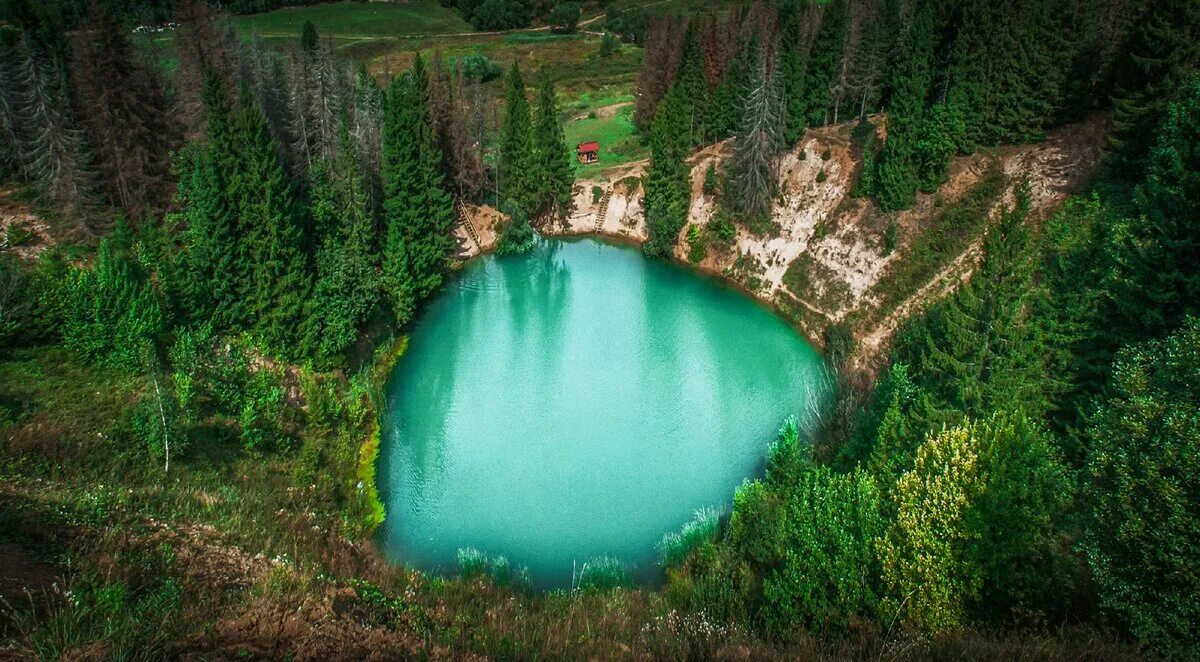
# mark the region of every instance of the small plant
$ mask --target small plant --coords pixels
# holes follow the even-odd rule
[[[801,148],[798,154],[798,160],[803,161],[807,160],[807,152],[806,148]]]
[[[620,41],[614,34],[606,32],[601,39],[599,49],[599,57],[606,58],[610,57],[618,51],[621,46]]]
[[[889,255],[894,251],[897,238],[897,226],[894,219],[890,220],[885,231],[884,240],[884,254]]]
[[[14,247],[23,246],[31,243],[35,236],[34,232],[23,224],[12,223],[8,228],[5,234],[4,239],[0,244],[10,247]]]
[[[589,119],[596,119],[597,115],[595,111],[590,111],[587,115],[588,120]]]
[[[599,186],[592,186],[592,203],[596,204],[600,201],[603,196],[604,190]]]
[[[688,259],[691,264],[698,264],[707,256],[707,239],[705,230],[702,226],[693,224],[689,227],[687,235],[687,240],[689,247]]]
[[[826,171],[823,169],[821,169],[816,176],[816,182],[821,183],[825,182],[828,178]]]
[[[703,193],[707,196],[712,196],[716,195],[718,188],[718,177],[715,163],[710,162],[706,169],[703,184]]]
[[[485,576],[490,578],[498,586],[509,586],[524,590],[531,588],[531,583],[527,568],[516,569],[505,556],[490,557],[475,548],[462,548],[457,553],[461,576],[472,577]]]
[[[831,149],[827,148],[821,153],[821,158],[823,161],[827,161],[831,159],[832,155]]]

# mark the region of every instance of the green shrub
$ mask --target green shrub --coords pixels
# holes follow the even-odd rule
[[[601,39],[599,49],[599,57],[606,58],[610,57],[620,49],[620,40],[610,32],[605,32]]]
[[[818,173],[815,178],[817,183],[822,183],[826,181],[828,177],[826,171],[822,168]]]
[[[822,160],[827,161],[831,159],[832,154],[830,149],[826,148],[820,155]]]
[[[697,225],[690,225],[686,238],[689,246],[688,259],[691,264],[698,264],[707,256],[707,238],[705,229],[701,226]]]

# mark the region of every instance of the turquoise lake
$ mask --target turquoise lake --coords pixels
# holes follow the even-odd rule
[[[568,587],[574,565],[606,555],[625,562],[636,580],[653,583],[660,575],[655,547],[665,532],[675,531],[703,506],[729,507],[736,486],[762,473],[767,448],[788,415],[807,422],[823,406],[830,384],[821,355],[781,319],[741,293],[687,269],[644,258],[639,250],[590,240],[542,240],[523,256],[475,259],[426,307],[388,384],[378,481],[387,516],[379,534],[384,553],[392,560],[433,572],[456,573],[458,549],[470,547],[528,568],[537,588]]]

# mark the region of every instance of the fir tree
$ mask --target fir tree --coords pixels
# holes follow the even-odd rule
[[[832,89],[835,84],[843,54],[843,47],[848,25],[848,12],[846,0],[830,0],[823,9],[820,23],[814,38],[807,63],[804,86],[801,94],[802,102],[796,109],[798,114],[796,121],[802,122],[807,126],[821,126],[828,123],[831,117]]]
[[[569,212],[571,204],[571,191],[574,180],[574,171],[570,153],[567,147],[564,133],[558,110],[553,84],[547,72],[543,71],[539,83],[539,92],[534,135],[534,150],[537,162],[536,169],[537,176],[543,187],[539,209],[546,211],[559,218]]]
[[[898,60],[892,70],[890,80],[891,96],[887,110],[887,138],[880,156],[876,189],[880,205],[885,210],[903,209],[911,204],[918,185],[918,180],[915,147],[933,79],[933,62],[935,42],[933,1],[925,0],[917,9],[911,25],[903,38]]]
[[[782,95],[786,105],[785,141],[789,145],[794,145],[802,136],[806,127],[805,88],[810,39],[810,23],[812,15],[810,3],[793,2],[785,6],[780,28],[779,57],[779,78],[782,88]]]
[[[538,191],[539,185],[535,168],[533,137],[529,106],[518,63],[514,61],[508,79],[504,113],[499,146],[499,173],[501,196],[517,206],[528,216],[537,213],[540,202]]]
[[[689,119],[677,85],[668,92],[655,116],[650,139],[651,158],[644,181],[645,193],[645,216],[648,222],[649,237],[643,247],[647,255],[659,257],[670,255],[679,233],[687,221],[690,199],[690,169],[686,160],[689,150],[687,126]]]
[[[687,128],[691,145],[699,145],[709,133],[707,127],[708,91],[704,68],[704,60],[696,30],[693,23],[688,29],[684,38],[676,83],[680,89],[684,106],[684,112],[688,120]]]
[[[1145,12],[1128,47],[1126,59],[1119,68],[1114,97],[1113,143],[1122,172],[1136,181],[1154,144],[1154,130],[1163,117],[1168,102],[1193,73],[1200,69],[1200,5],[1192,0],[1162,0]]]
[[[423,60],[418,56],[409,72],[393,81],[387,97],[387,107],[384,119],[382,176],[385,237],[382,258],[384,287],[396,320],[402,324],[412,319],[416,306],[441,285],[447,255],[453,246],[450,231],[454,218],[454,199],[445,189],[440,169],[442,157],[438,149],[429,114],[428,97],[428,80]]]
[[[729,186],[725,187],[730,194],[736,208],[753,227],[758,221],[770,220],[777,184],[777,157],[783,145],[783,110],[777,82],[773,77],[774,69],[771,50],[761,46],[754,75],[755,85],[748,95],[743,110],[742,128],[734,140],[729,169]]]
[[[138,60],[122,26],[96,4],[91,19],[95,28],[76,46],[74,62],[75,79],[83,111],[80,115],[101,177],[102,186],[111,200],[135,218],[145,212],[163,208],[169,193],[169,154],[174,146],[174,128],[168,114],[167,101],[156,72]]]
[[[359,170],[354,140],[344,121],[340,139],[339,159],[331,170],[323,161],[315,171],[312,198],[314,225],[321,238],[316,260],[317,276],[314,294],[314,311],[318,333],[318,353],[328,361],[336,361],[357,341],[363,326],[374,309],[380,293],[376,285],[375,268],[377,257],[372,249],[373,235],[373,220],[369,212],[367,189]]]
[[[238,168],[230,188],[237,211],[239,227],[238,259],[242,264],[240,271],[246,279],[242,291],[247,298],[252,329],[272,351],[291,357],[305,356],[311,349],[307,308],[311,290],[304,229],[303,209],[295,203],[291,183],[278,159],[275,146],[268,132],[264,116],[253,100],[248,89],[243,87],[234,129],[236,143],[239,147]]]

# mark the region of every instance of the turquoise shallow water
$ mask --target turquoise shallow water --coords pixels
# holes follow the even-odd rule
[[[638,250],[587,240],[546,240],[525,256],[477,259],[430,304],[412,332],[409,347],[389,381],[379,470],[381,494],[388,515],[379,535],[387,557],[426,570],[455,572],[458,548],[472,547],[529,568],[534,584],[544,588],[569,586],[573,564],[606,554],[628,563],[637,579],[652,582],[659,574],[655,546],[665,532],[679,529],[698,507],[729,505],[735,486],[761,472],[768,444],[787,415],[806,420],[824,401],[828,381],[821,356],[784,322],[742,294],[685,269],[645,259]]]

